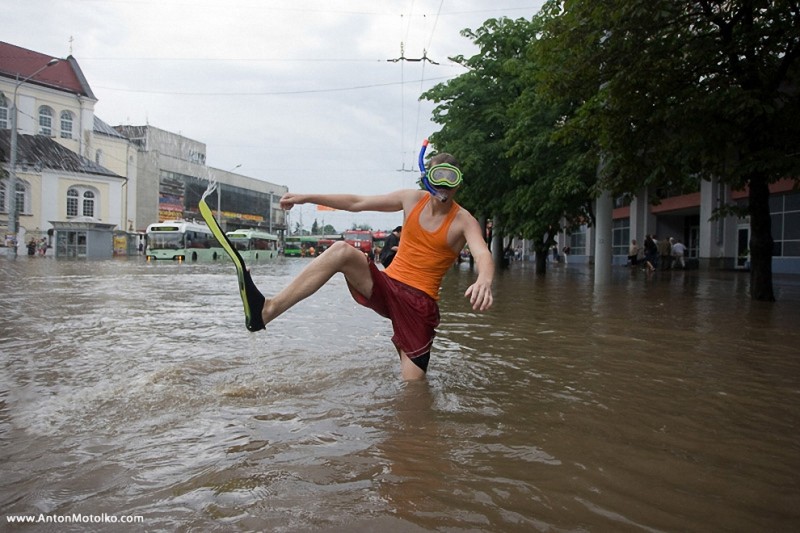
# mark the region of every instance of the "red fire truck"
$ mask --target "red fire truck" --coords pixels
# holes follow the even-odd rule
[[[346,242],[351,245],[372,257],[373,249],[373,236],[371,231],[363,230],[347,230],[343,232],[343,237]]]

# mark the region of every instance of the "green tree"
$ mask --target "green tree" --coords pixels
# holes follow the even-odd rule
[[[467,68],[467,72],[445,83],[438,84],[421,96],[436,103],[432,120],[443,127],[430,137],[437,149],[455,154],[465,174],[465,180],[458,201],[485,225],[487,218],[493,219],[492,230],[501,236],[512,232],[503,218],[504,205],[513,194],[511,178],[511,164],[506,155],[505,136],[509,126],[508,108],[521,93],[520,80],[514,71],[507,68],[507,63],[515,58],[522,58],[525,50],[532,37],[530,23],[524,20],[490,19],[475,31],[466,28],[460,34],[470,39],[479,47],[479,53],[469,58],[460,55],[450,59]],[[502,251],[495,248],[493,253],[496,260],[502,257]]]
[[[546,269],[546,258],[562,220],[588,222],[589,188],[594,178],[595,161],[586,157],[587,146],[573,140],[554,141],[554,134],[561,124],[565,106],[542,99],[536,89],[536,65],[530,60],[530,50],[541,30],[541,20],[489,19],[477,31],[465,30],[461,34],[470,38],[479,46],[479,53],[467,60],[460,56],[452,59],[470,70],[466,73],[429,91],[422,96],[437,103],[433,120],[444,127],[431,137],[437,147],[458,155],[466,175],[464,189],[459,201],[477,215],[493,218],[493,232],[532,239],[537,255],[537,272],[543,274]],[[501,251],[494,249],[496,260]]]
[[[356,224],[354,221],[351,227],[351,230],[368,231],[372,231],[372,229],[371,225],[367,224]]]
[[[604,159],[604,170],[596,186],[617,193],[634,193],[644,187],[679,187],[689,179],[717,179],[733,187],[750,191],[747,210],[751,225],[751,298],[773,302],[772,271],[773,244],[769,206],[769,185],[782,178],[800,176],[800,158],[796,156],[800,137],[799,59],[800,51],[800,7],[794,0],[709,0],[678,2],[671,0],[550,0],[539,13],[545,26],[535,52],[546,96],[576,107],[566,118],[564,133],[581,139],[594,138]]]
[[[525,60],[512,62],[508,67],[517,71],[521,81],[522,92],[509,109],[510,127],[506,135],[507,155],[511,161],[514,195],[508,198],[504,210],[506,218],[518,234],[533,240],[537,260],[536,271],[541,274],[545,272],[548,249],[555,243],[555,236],[562,222],[567,229],[593,222],[591,209],[592,187],[595,181],[597,161],[591,148],[591,143],[576,136],[562,137],[558,135],[563,123],[563,119],[575,106],[567,102],[554,102],[543,97],[538,87],[539,80],[538,65],[532,59],[537,40],[532,38]],[[537,37],[541,32],[541,19],[534,19],[530,26]]]

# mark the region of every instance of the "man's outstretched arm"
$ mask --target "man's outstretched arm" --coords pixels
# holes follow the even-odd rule
[[[406,190],[399,190],[387,194],[370,196],[346,194],[306,194],[288,193],[283,196],[280,201],[281,208],[286,210],[290,209],[295,205],[310,203],[321,205],[335,209],[353,212],[369,211],[388,212],[403,210],[405,198],[416,191]]]
[[[465,228],[465,236],[471,253],[475,261],[478,271],[478,279],[465,291],[465,296],[469,298],[474,310],[484,311],[490,308],[493,303],[492,286],[495,270],[494,261],[484,239],[478,222],[470,215]]]

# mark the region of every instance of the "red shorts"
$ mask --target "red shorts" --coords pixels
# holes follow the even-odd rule
[[[350,291],[356,302],[375,311],[382,316],[391,319],[394,334],[391,340],[399,350],[403,351],[410,359],[429,352],[440,320],[438,304],[434,299],[422,291],[390,278],[386,273],[378,269],[372,260],[368,262],[373,283],[372,296],[368,299],[350,287]]]

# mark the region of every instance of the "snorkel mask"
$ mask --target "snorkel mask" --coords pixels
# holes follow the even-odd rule
[[[420,181],[426,190],[433,196],[443,202],[447,201],[449,195],[435,188],[446,188],[451,189],[460,185],[464,179],[460,169],[450,164],[445,163],[432,166],[430,169],[426,169],[424,163],[424,156],[429,142],[426,138],[423,142],[419,156],[419,166],[421,174]]]

